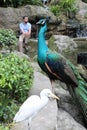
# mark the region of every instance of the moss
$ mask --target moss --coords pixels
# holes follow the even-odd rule
[[[87,12],[86,12],[84,17],[87,18]]]
[[[54,41],[55,43],[55,39],[53,35],[48,41],[48,45],[50,49],[54,51],[54,50],[60,53],[66,58],[70,60],[73,64],[77,64],[77,51],[79,50],[76,49],[71,51],[70,48],[63,49],[61,53],[60,50],[59,50],[57,45],[55,45]]]
[[[54,50],[57,51],[58,51],[58,46],[57,48],[55,44],[54,41],[55,43],[55,38],[52,36],[48,41],[48,46],[50,49],[54,51]]]
[[[77,64],[77,50],[71,51],[67,49],[62,51],[63,56],[70,60],[73,64]]]

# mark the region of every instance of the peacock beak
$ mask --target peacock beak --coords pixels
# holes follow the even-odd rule
[[[40,20],[35,24],[40,25],[44,25],[46,23],[46,19],[42,19]]]
[[[41,24],[39,20],[36,24],[38,25]]]
[[[53,98],[54,99],[60,100],[60,98],[54,94],[52,93],[50,93],[49,97]]]

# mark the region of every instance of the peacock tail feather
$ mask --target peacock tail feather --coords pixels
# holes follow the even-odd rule
[[[86,121],[87,121],[87,83],[85,81],[81,80],[79,80],[79,82],[78,86],[75,90],[75,93],[77,100],[79,103],[82,110],[82,112],[84,116]]]

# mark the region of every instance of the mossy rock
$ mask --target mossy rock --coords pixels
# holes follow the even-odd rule
[[[61,41],[61,38],[56,39],[54,35],[48,40],[48,45],[51,50],[56,51],[59,53],[61,53],[64,57],[68,59],[74,64],[78,63],[77,62],[77,45],[76,47],[72,47],[76,45],[65,45],[64,46],[65,43],[68,44],[69,44],[68,42],[70,42],[70,44],[71,44],[75,44],[73,40],[66,36],[64,37],[66,37],[65,41],[64,45],[63,43],[62,42],[64,42],[63,39]],[[59,43],[56,43],[58,42],[62,43],[62,44],[59,45]],[[62,36],[63,35],[59,36],[62,37]]]
[[[48,46],[51,50],[55,51],[53,50],[58,51],[59,50],[57,46],[56,46],[54,42],[55,42],[55,39],[53,35],[48,41]]]

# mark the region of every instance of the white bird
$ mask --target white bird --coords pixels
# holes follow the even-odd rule
[[[21,106],[19,110],[16,114],[13,120],[13,121],[18,122],[25,121],[23,120],[28,120],[28,125],[30,125],[30,123],[33,117],[44,107],[46,107],[44,106],[48,103],[49,99],[49,98],[58,99],[59,101],[59,97],[58,97],[52,93],[50,89],[43,89],[40,94],[40,97],[36,95],[33,95],[31,96],[27,99],[25,101]],[[29,129],[29,126],[28,127]]]

